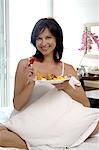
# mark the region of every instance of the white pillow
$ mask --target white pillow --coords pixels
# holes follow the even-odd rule
[[[20,112],[10,119],[8,122],[4,123],[4,125],[21,136],[27,143],[27,145],[31,144],[33,146],[48,145],[52,147],[73,147],[78,145],[84,141],[92,132],[95,128],[97,124],[99,116],[99,109],[89,108],[85,107],[81,104],[72,99],[69,95],[62,91],[59,91],[54,88],[46,94],[32,104],[27,108],[24,111]]]

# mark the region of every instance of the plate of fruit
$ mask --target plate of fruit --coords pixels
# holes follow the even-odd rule
[[[49,74],[45,77],[44,77],[39,73],[38,72],[35,76],[35,81],[37,81],[41,83],[48,83],[55,84],[64,82],[65,80],[69,80],[69,77],[65,76],[60,76],[62,75],[58,76],[51,74]]]
[[[34,82],[35,81],[42,83],[48,83],[55,84],[64,82],[65,80],[69,80],[69,77],[65,76],[60,76],[62,75],[58,76],[57,76],[53,74],[49,74],[45,76],[43,76],[38,70],[35,74]],[[32,66],[32,65],[36,59],[35,57],[30,57],[29,60],[29,64],[27,65],[31,66]]]

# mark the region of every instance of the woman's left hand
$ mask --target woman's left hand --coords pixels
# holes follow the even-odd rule
[[[69,85],[69,80],[67,80],[61,83],[55,84],[54,85],[58,90],[62,90],[66,92],[68,90],[72,88],[70,84]]]
[[[54,85],[58,90],[62,90],[68,94],[68,95],[72,97],[72,99],[73,99],[79,102],[84,105],[84,106],[89,107],[90,105],[88,98],[87,98],[85,93],[82,87],[83,86],[77,86],[76,84],[74,89],[70,84],[69,81],[65,80],[67,81],[62,82],[64,83],[54,84]]]

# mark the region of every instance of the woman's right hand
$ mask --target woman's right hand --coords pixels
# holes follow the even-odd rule
[[[35,76],[34,69],[33,70],[33,65],[27,65],[24,70],[24,74],[27,85],[28,84],[36,81],[34,81]]]
[[[35,83],[34,79],[35,75],[33,67],[35,65],[29,65],[28,61],[27,59],[23,59],[19,61],[16,71],[15,78],[14,92],[13,103],[15,109],[19,111],[20,110],[27,104],[33,90]]]

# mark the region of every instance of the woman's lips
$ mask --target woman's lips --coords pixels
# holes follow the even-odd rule
[[[42,48],[43,51],[47,51],[49,49],[47,48]]]
[[[41,49],[43,51],[49,51],[47,50],[51,47],[49,46],[42,46]]]

